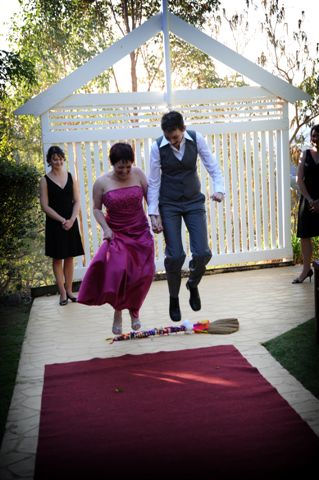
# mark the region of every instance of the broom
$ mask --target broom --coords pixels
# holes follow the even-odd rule
[[[221,319],[210,322],[209,320],[204,320],[194,324],[187,320],[183,321],[180,326],[173,326],[154,328],[150,330],[138,331],[133,331],[116,336],[112,338],[105,339],[111,343],[118,341],[146,338],[154,336],[165,336],[170,334],[183,332],[186,333],[195,333],[218,334],[230,334],[236,332],[239,328],[239,323],[237,318],[227,318],[225,319]]]

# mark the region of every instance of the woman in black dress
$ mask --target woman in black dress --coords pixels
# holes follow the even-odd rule
[[[80,201],[77,183],[70,173],[66,171],[64,167],[65,157],[63,150],[57,146],[51,146],[47,153],[47,162],[51,167],[51,171],[40,180],[40,201],[42,209],[46,214],[45,254],[53,259],[53,270],[60,295],[60,305],[66,305],[69,299],[74,303],[76,300],[72,293],[73,269],[73,257],[83,255],[83,248],[78,226],[77,217],[80,207]]]
[[[313,247],[311,238],[319,235],[319,124],[312,127],[310,137],[313,148],[305,151],[300,161],[297,174],[298,178],[298,184],[301,195],[299,206],[298,219],[297,237],[301,238],[301,247],[303,259],[303,269],[300,275],[291,283],[302,283],[305,279],[309,277],[310,281],[313,274],[311,267],[311,263]]]

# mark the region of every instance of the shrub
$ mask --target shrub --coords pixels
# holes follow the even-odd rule
[[[294,263],[299,264],[297,263],[302,263],[302,258],[301,249],[300,238],[297,237],[295,233],[293,233],[292,236],[292,241],[293,259]]]
[[[12,291],[17,291],[21,290],[23,286],[22,273],[22,268],[26,261],[26,257],[32,250],[32,243],[37,235],[37,226],[40,220],[40,210],[38,206],[38,190],[39,174],[38,170],[34,167],[24,163],[19,164],[5,158],[0,158],[0,185],[1,183],[0,196],[1,211],[0,220],[0,295]]]

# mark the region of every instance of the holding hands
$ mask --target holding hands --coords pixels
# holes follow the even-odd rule
[[[214,201],[218,202],[222,202],[224,198],[224,194],[220,192],[215,192],[212,196],[211,194],[211,199]]]
[[[153,232],[156,233],[161,233],[163,230],[162,222],[161,217],[160,215],[150,215],[151,223]]]
[[[109,227],[104,229],[103,230],[103,240],[112,240],[113,238],[113,232]]]

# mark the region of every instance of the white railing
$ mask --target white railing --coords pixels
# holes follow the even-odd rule
[[[288,141],[288,123],[287,104],[258,87],[245,87],[236,89],[225,89],[179,92],[173,94],[174,108],[182,113],[188,128],[201,131],[217,158],[224,173],[226,186],[226,197],[222,205],[209,202],[210,186],[206,170],[199,161],[199,172],[203,191],[207,196],[207,211],[210,243],[213,253],[210,266],[286,258],[291,258]],[[78,178],[81,197],[81,208],[80,223],[86,257],[77,259],[75,272],[76,278],[82,278],[90,260],[101,242],[100,230],[93,216],[92,205],[92,187],[96,177],[109,170],[108,153],[110,146],[119,139],[131,142],[135,149],[136,163],[148,176],[150,143],[161,134],[160,118],[167,109],[163,95],[154,93],[87,95],[74,95],[42,116],[43,145],[45,153],[51,144],[59,144],[66,152],[69,170]],[[157,271],[164,269],[164,241],[162,235],[155,235]],[[185,228],[182,233],[186,254],[190,256],[187,234]]]

